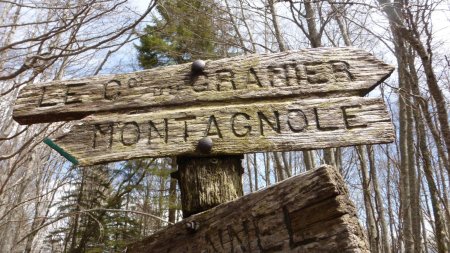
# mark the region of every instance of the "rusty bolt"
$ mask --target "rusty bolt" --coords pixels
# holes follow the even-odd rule
[[[213,146],[213,142],[211,138],[209,137],[205,137],[201,139],[200,139],[198,143],[197,147],[199,151],[206,154],[210,152]]]
[[[198,74],[203,72],[206,64],[205,61],[201,60],[197,60],[193,62],[192,65],[191,69],[194,74]]]

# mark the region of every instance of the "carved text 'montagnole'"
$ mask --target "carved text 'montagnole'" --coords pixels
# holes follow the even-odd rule
[[[148,118],[144,117],[139,120],[110,123],[92,124],[92,149],[110,149],[116,146],[132,146],[139,143],[150,148],[154,145],[163,145],[169,143],[184,143],[198,140],[203,137],[208,136],[215,139],[247,139],[289,134],[299,134],[314,131],[350,130],[357,128],[363,128],[367,126],[363,119],[358,117],[358,113],[361,109],[361,105],[351,105],[338,107],[306,108],[296,107],[280,109],[259,108],[253,111],[249,110],[222,112],[207,114],[185,113],[181,115],[172,115],[162,118]]]

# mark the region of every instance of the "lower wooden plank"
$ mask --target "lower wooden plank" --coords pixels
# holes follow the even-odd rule
[[[309,252],[369,252],[364,234],[358,221],[355,208],[349,198],[343,179],[335,169],[326,164],[318,168],[283,181],[277,184],[254,193],[249,194],[234,201],[223,204],[202,213],[194,215],[143,240],[130,245],[127,250],[128,253],[182,253],[243,252],[272,252],[298,253]],[[189,226],[198,228],[196,230],[188,229]]]
[[[287,151],[390,142],[395,138],[391,121],[381,98],[343,97],[341,98],[327,98],[305,99],[292,98],[282,100],[258,102],[247,104],[221,104],[190,107],[185,109],[163,110],[156,112],[147,112],[112,113],[91,116],[82,121],[80,125],[74,125],[69,133],[55,140],[56,144],[79,161],[80,165],[85,165],[143,157],[157,157],[187,155],[206,155],[197,148],[199,140],[206,136],[212,139],[213,145],[208,155],[240,154],[263,151]]]

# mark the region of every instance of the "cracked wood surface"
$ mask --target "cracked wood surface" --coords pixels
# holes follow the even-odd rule
[[[76,80],[56,81],[48,83],[28,85],[21,90],[14,107],[13,118],[21,124],[28,124],[82,119],[87,116],[96,113],[126,111],[137,109],[144,109],[156,111],[173,107],[182,108],[193,105],[200,106],[224,103],[248,103],[269,98],[361,96],[366,94],[390,75],[394,68],[378,60],[369,53],[355,48],[317,48],[270,54],[254,54],[206,62],[206,66],[203,73],[196,75],[191,74],[191,64],[183,64],[124,74],[91,77]]]
[[[348,194],[344,181],[337,170],[330,166],[324,165],[318,168],[293,177],[261,190],[242,197],[234,201],[222,204],[202,213],[196,214],[162,230],[141,241],[133,244],[128,247],[127,253],[150,253],[201,252],[205,253],[220,252],[269,252],[273,253],[328,252],[344,253],[349,252],[369,252],[366,240],[358,220],[355,207],[349,199]],[[188,224],[199,229],[195,231],[187,229]]]

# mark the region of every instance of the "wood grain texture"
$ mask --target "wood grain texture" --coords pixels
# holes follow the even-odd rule
[[[88,115],[100,112],[125,111],[132,109],[151,108],[156,112],[162,107],[169,107],[210,104],[214,102],[239,102],[246,103],[264,98],[297,97],[330,97],[356,95],[364,95],[389,76],[394,68],[378,60],[367,52],[352,48],[317,48],[271,54],[249,55],[207,62],[203,74],[193,76],[191,72],[191,64],[184,64],[130,73],[86,78],[77,80],[57,81],[49,83],[28,85],[21,90],[14,107],[13,118],[21,124],[28,124],[81,119]]]
[[[80,166],[143,157],[159,157],[184,155],[199,156],[205,155],[198,150],[197,143],[201,138],[208,136],[213,140],[212,151],[206,155],[237,154],[265,151],[287,151],[391,142],[394,138],[393,126],[381,98],[346,97],[344,98],[316,99],[291,99],[287,101],[272,101],[248,104],[197,107],[146,113],[139,112],[121,113],[90,116],[71,128],[69,133],[55,139],[55,143],[79,161]]]
[[[231,156],[201,157],[177,157],[178,171],[176,172],[180,191],[182,209],[184,218],[188,217],[192,215],[209,209],[220,204],[235,200],[243,195],[242,176],[243,172],[242,161],[243,155],[235,155]]]
[[[254,193],[249,194],[234,201],[223,204],[202,213],[194,215],[147,238],[129,246],[127,253],[174,253],[251,252],[256,253],[269,252],[300,253],[307,252],[311,253],[328,252],[344,253],[351,252],[369,252],[366,241],[357,217],[355,207],[349,199],[347,190],[343,179],[334,168],[325,165],[313,170],[306,172]],[[186,228],[190,224],[195,224],[199,228],[195,231]]]

